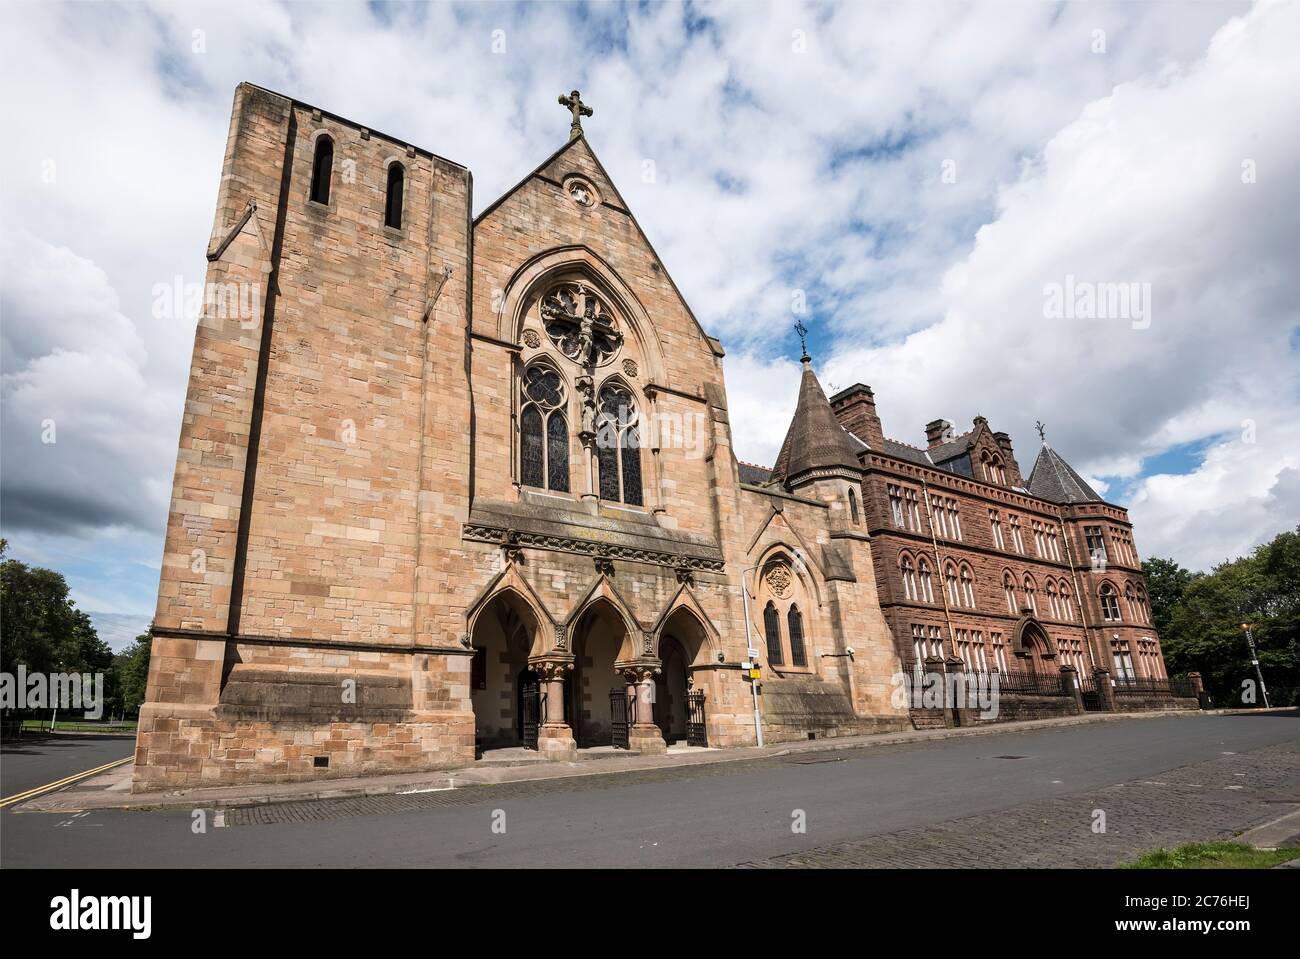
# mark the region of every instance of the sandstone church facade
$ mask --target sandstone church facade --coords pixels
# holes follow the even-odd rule
[[[928,453],[883,438],[869,388],[856,386],[828,401],[805,355],[798,406],[778,462],[768,471],[735,460],[720,344],[703,330],[582,133],[580,97],[560,98],[573,114],[569,140],[494,204],[472,217],[472,176],[465,167],[298,101],[243,83],[236,92],[208,258],[208,288],[260,290],[256,317],[205,310],[197,329],[165,547],[146,704],[140,712],[135,788],[355,775],[461,766],[495,747],[527,746],[557,760],[609,744],[647,754],[677,743],[721,747],[913,727],[917,712],[898,700],[895,679],[910,661],[980,664],[969,634],[1024,668],[1106,675],[1113,641],[1155,644],[1141,675],[1164,675],[1153,630],[1111,619],[1092,568],[1060,553],[1005,555],[982,530],[995,503],[1069,541],[1100,523],[1114,544],[1133,542],[1124,510],[1104,503],[1047,447],[1026,487],[1003,435],[978,429],[955,440],[940,428]],[[934,585],[948,568],[970,574],[981,593],[967,609],[936,603]],[[921,500],[961,514],[957,539],[918,510]],[[1142,588],[1140,571],[1127,552],[1112,589]],[[1052,582],[1054,619],[1041,593],[1024,595],[1025,575]],[[1060,613],[1058,583],[1069,581],[1076,618]],[[1017,595],[1002,594],[1001,560],[1014,577]],[[923,557],[934,580],[922,590],[916,575]]]

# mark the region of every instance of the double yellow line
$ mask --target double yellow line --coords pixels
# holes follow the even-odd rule
[[[0,800],[0,809],[15,803],[31,799],[48,792],[59,789],[96,774],[132,761],[135,757],[132,755],[73,775],[60,780],[18,793]]]

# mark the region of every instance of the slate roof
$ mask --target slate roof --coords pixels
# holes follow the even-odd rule
[[[792,479],[796,480],[811,470],[842,468],[860,475],[861,469],[850,435],[841,425],[812,369],[811,360],[805,356],[796,410],[771,475],[771,481],[786,484]]]
[[[1027,482],[1028,491],[1036,497],[1057,503],[1076,503],[1103,502],[1102,498],[1088,484],[1064,459],[1044,442]]]
[[[971,430],[954,438],[947,442],[938,445],[927,451],[932,463],[940,464],[957,457],[969,451],[974,441],[975,431]]]

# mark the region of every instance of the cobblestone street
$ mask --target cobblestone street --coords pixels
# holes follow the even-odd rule
[[[1293,742],[1173,769],[1154,779],[1136,780],[1080,794],[1028,803],[996,813],[963,818],[747,863],[751,867],[814,868],[855,867],[1112,867],[1157,847],[1232,836],[1300,806],[1300,743]],[[1105,814],[1105,832],[1093,832],[1096,810]]]

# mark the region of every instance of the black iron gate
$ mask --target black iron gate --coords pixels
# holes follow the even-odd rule
[[[521,738],[525,747],[534,750],[538,749],[538,732],[542,703],[538,680],[534,677],[523,679],[520,690],[521,724]]]
[[[1094,678],[1078,675],[1075,681],[1078,683],[1085,711],[1102,711],[1102,700]]]
[[[688,746],[707,747],[707,737],[705,721],[704,691],[698,690],[687,693],[686,697],[687,709],[687,740]]]
[[[615,748],[630,749],[630,735],[629,701],[626,687],[616,687],[610,691],[610,705],[612,744]]]

